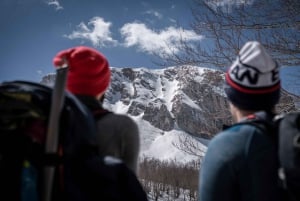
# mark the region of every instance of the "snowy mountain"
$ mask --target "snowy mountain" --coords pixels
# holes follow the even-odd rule
[[[191,66],[183,66],[181,67],[171,67],[163,69],[131,68],[111,68],[112,74],[111,84],[107,92],[104,104],[105,107],[117,113],[127,114],[135,120],[139,126],[141,137],[141,156],[152,157],[163,160],[167,160],[172,159],[177,161],[186,162],[193,160],[199,160],[199,155],[204,154],[206,147],[205,143],[216,133],[221,130],[223,124],[229,124],[232,120],[228,108],[228,104],[222,89],[224,81],[224,76],[223,72],[206,68]],[[300,98],[284,91],[282,91],[283,96],[277,109],[285,112],[290,111],[299,110]],[[55,78],[55,74],[49,74],[42,79],[42,83],[52,85]],[[193,145],[194,150],[189,149],[188,145]],[[186,153],[192,151],[195,155]]]

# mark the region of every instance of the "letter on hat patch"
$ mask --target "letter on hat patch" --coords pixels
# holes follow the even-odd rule
[[[240,68],[240,66],[238,65],[236,66],[235,66],[231,72],[232,75],[234,75],[234,78],[239,81],[241,82],[239,83],[244,83],[246,78],[248,80],[250,84],[255,85],[257,84],[258,80],[258,72],[251,68]],[[275,74],[274,75],[275,77]]]
[[[272,70],[272,81],[273,83],[279,80],[279,71],[275,68],[276,69]]]

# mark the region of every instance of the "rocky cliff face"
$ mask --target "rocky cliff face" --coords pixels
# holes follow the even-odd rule
[[[105,106],[113,110],[119,110],[133,117],[139,117],[143,120],[150,123],[154,127],[162,131],[181,130],[191,135],[206,138],[210,138],[216,133],[221,130],[223,124],[229,124],[232,120],[229,111],[228,103],[222,88],[224,81],[224,74],[220,71],[192,66],[185,66],[181,67],[172,67],[164,69],[152,70],[144,68],[112,68],[112,77],[111,84],[106,95]],[[282,97],[276,110],[286,112],[299,110],[300,98],[290,94],[283,90]],[[48,75],[43,78],[42,83],[49,84],[53,83],[55,75]]]
[[[120,69],[112,68],[113,77],[111,86],[106,96],[109,103],[113,103],[120,101],[127,105],[129,104],[128,114],[134,116],[141,115],[143,120],[148,121],[151,125],[164,131],[169,131],[177,128],[193,135],[207,138],[213,133],[220,129],[224,122],[229,123],[227,103],[221,88],[223,83],[223,74],[218,71],[189,66],[184,67],[170,68],[158,70],[138,69],[132,69],[128,68]]]

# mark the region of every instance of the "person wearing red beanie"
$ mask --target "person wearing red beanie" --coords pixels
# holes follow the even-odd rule
[[[99,154],[106,156],[112,156],[120,159],[135,173],[137,173],[137,168],[140,142],[139,139],[139,132],[137,124],[129,117],[125,115],[116,114],[103,108],[102,106],[105,93],[109,86],[111,73],[110,70],[109,63],[105,56],[95,49],[84,46],[79,46],[64,50],[63,50],[56,54],[53,60],[54,66],[61,66],[64,62],[68,62],[69,70],[67,77],[67,90],[73,94],[91,110],[97,120],[97,126],[99,131],[97,137],[99,148]]]

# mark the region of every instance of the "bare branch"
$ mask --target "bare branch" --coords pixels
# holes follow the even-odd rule
[[[194,18],[191,27],[196,34],[204,36],[204,39],[192,44],[182,39],[176,47],[181,51],[170,54],[165,53],[159,57],[163,59],[165,65],[194,65],[212,67],[218,67],[222,69],[226,68],[235,57],[237,53],[244,43],[250,40],[258,40],[267,48],[272,55],[281,65],[290,66],[300,65],[300,1],[294,0],[255,1],[243,1],[244,3],[235,4],[224,6],[224,1],[220,0],[194,0],[195,5],[191,10]]]

